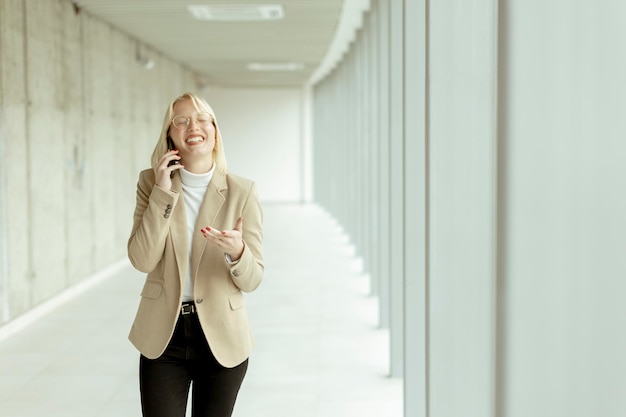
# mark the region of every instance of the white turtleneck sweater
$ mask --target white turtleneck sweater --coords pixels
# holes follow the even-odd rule
[[[186,212],[186,216],[188,232],[189,252],[191,254],[191,247],[194,233],[200,233],[200,231],[195,231],[197,216],[204,197],[215,170],[215,163],[208,173],[202,174],[195,174],[188,171],[183,168],[179,169],[182,182],[182,190]],[[191,258],[190,256],[188,272],[183,289],[183,301],[194,301],[193,282],[191,276]]]

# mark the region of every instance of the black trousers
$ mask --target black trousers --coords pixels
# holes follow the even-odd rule
[[[191,383],[193,380],[192,397],[192,417],[230,417],[242,382],[248,368],[248,360],[233,368],[226,368],[219,364],[213,355],[207,343],[196,314],[187,314],[179,317],[173,337],[162,356],[153,360],[140,356],[140,389],[143,417],[184,417]]]

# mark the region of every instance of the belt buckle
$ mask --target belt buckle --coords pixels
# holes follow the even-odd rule
[[[181,307],[181,313],[182,315],[186,315],[190,314],[195,313],[195,305],[190,303],[191,304],[183,304]]]

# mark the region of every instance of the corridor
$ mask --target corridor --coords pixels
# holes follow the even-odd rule
[[[233,417],[266,417],[290,416],[305,417],[374,416],[397,417],[402,415],[402,380],[388,377],[388,336],[386,331],[376,329],[376,298],[368,295],[367,278],[359,272],[359,266],[344,235],[328,215],[316,206],[277,204],[265,206],[265,280],[257,291],[246,296],[248,309],[257,341]],[[140,415],[137,375],[138,355],[126,337],[138,302],[144,274],[126,264],[120,271],[96,284],[30,326],[0,342],[0,417],[135,417]]]
[[[190,5],[178,0],[1,0],[0,5],[0,417],[140,417],[138,353],[127,339],[145,278],[124,259],[136,200],[138,174],[161,157],[176,116],[171,101],[188,91],[208,101],[218,147],[227,155],[228,172],[254,181],[265,212],[265,281],[244,299],[257,341],[233,416],[239,417],[625,417],[626,307],[626,192],[626,81],[626,1],[498,0],[283,0],[270,4],[249,0]]]

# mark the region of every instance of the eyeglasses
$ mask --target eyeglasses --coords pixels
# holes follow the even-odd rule
[[[172,120],[173,126],[179,129],[188,127],[191,122],[191,117],[180,115],[176,115]],[[208,113],[198,113],[193,116],[194,122],[198,124],[205,125],[212,122],[214,120],[212,115]]]

